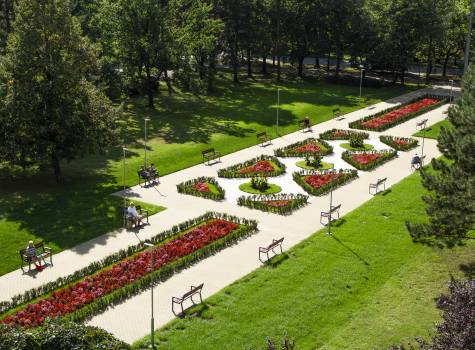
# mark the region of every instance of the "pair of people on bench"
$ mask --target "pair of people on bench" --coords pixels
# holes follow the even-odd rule
[[[145,166],[142,166],[139,172],[141,178],[148,181],[158,181],[159,175],[159,174],[153,163],[152,163],[148,169],[147,170]]]

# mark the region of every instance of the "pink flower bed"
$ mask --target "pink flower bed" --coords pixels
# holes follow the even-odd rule
[[[209,244],[227,235],[238,227],[238,224],[220,219],[213,219],[194,228],[181,236],[156,247],[152,252],[145,250],[131,257],[116,263],[112,266],[71,285],[52,292],[51,296],[30,304],[15,313],[0,320],[1,323],[24,327],[33,327],[40,326],[48,316],[52,318],[69,314],[100,298],[140,279],[154,270],[156,270]],[[152,253],[154,263],[152,268]]]
[[[373,154],[356,154],[351,156],[352,159],[356,162],[363,165],[369,164],[373,162],[382,157],[383,157],[383,154],[375,153]]]
[[[278,207],[284,207],[290,204],[291,201],[289,200],[272,200],[268,201],[263,202],[269,206]]]
[[[275,170],[274,167],[269,161],[265,160],[260,160],[262,161],[259,161],[255,164],[251,166],[239,170],[239,173],[244,174],[244,173],[271,172]]]
[[[431,98],[425,98],[418,101],[400,108],[391,111],[385,114],[363,122],[361,124],[364,128],[376,129],[384,125],[404,117],[408,114],[413,113],[439,102],[439,100]]]
[[[302,153],[315,152],[319,152],[321,151],[321,147],[319,146],[314,142],[310,142],[302,146],[298,147],[293,150],[295,152]]]
[[[210,192],[210,189],[208,183],[202,182],[197,182],[193,187],[194,189],[200,192]]]
[[[332,173],[330,174],[318,174],[305,176],[304,181],[311,186],[315,188],[319,188],[328,183],[339,178],[343,174],[339,173]]]

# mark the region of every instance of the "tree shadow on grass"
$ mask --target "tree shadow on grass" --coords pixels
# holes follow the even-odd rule
[[[370,264],[356,252],[351,248],[344,243],[337,237],[333,234],[330,236],[343,247],[347,250],[360,261],[365,265],[368,266],[370,266]]]
[[[471,280],[475,278],[475,261],[464,264],[460,264],[460,270],[465,274],[466,278]]]

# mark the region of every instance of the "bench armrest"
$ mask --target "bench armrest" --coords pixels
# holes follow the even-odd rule
[[[266,247],[259,247],[259,252],[264,252],[264,253],[268,251],[268,248]]]
[[[172,297],[172,302],[179,303],[180,303],[184,300],[183,299],[176,297]]]

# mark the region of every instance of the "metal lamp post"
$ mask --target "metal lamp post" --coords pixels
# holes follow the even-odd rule
[[[124,211],[126,210],[126,192],[125,194],[126,188],[126,183],[125,185],[126,177],[126,152],[129,150],[125,147],[122,147],[123,153],[123,203]],[[126,213],[124,212],[124,227],[126,227]]]
[[[453,99],[453,88],[454,80],[449,80],[449,81],[451,85],[450,94],[450,98],[449,102],[451,103]]]
[[[280,101],[280,88],[278,88],[277,100],[278,106],[277,104],[276,124],[277,132],[277,136],[279,133],[279,117]]]
[[[145,125],[144,134],[144,164],[146,170],[147,164],[147,122],[150,121],[150,118],[144,118]]]
[[[151,348],[155,350],[154,331],[155,330],[154,323],[154,298],[153,287],[154,282],[152,279],[151,284]],[[152,274],[154,270],[154,256],[153,252],[154,246],[152,243],[144,242],[144,245],[150,248],[151,258]]]
[[[362,88],[363,78],[364,66],[362,65],[359,66],[360,70],[360,85],[359,96],[361,99],[362,95]]]
[[[424,155],[424,151],[425,139],[426,132],[427,118],[424,123],[423,130],[422,128],[423,133],[421,149],[421,168],[423,164]]]

